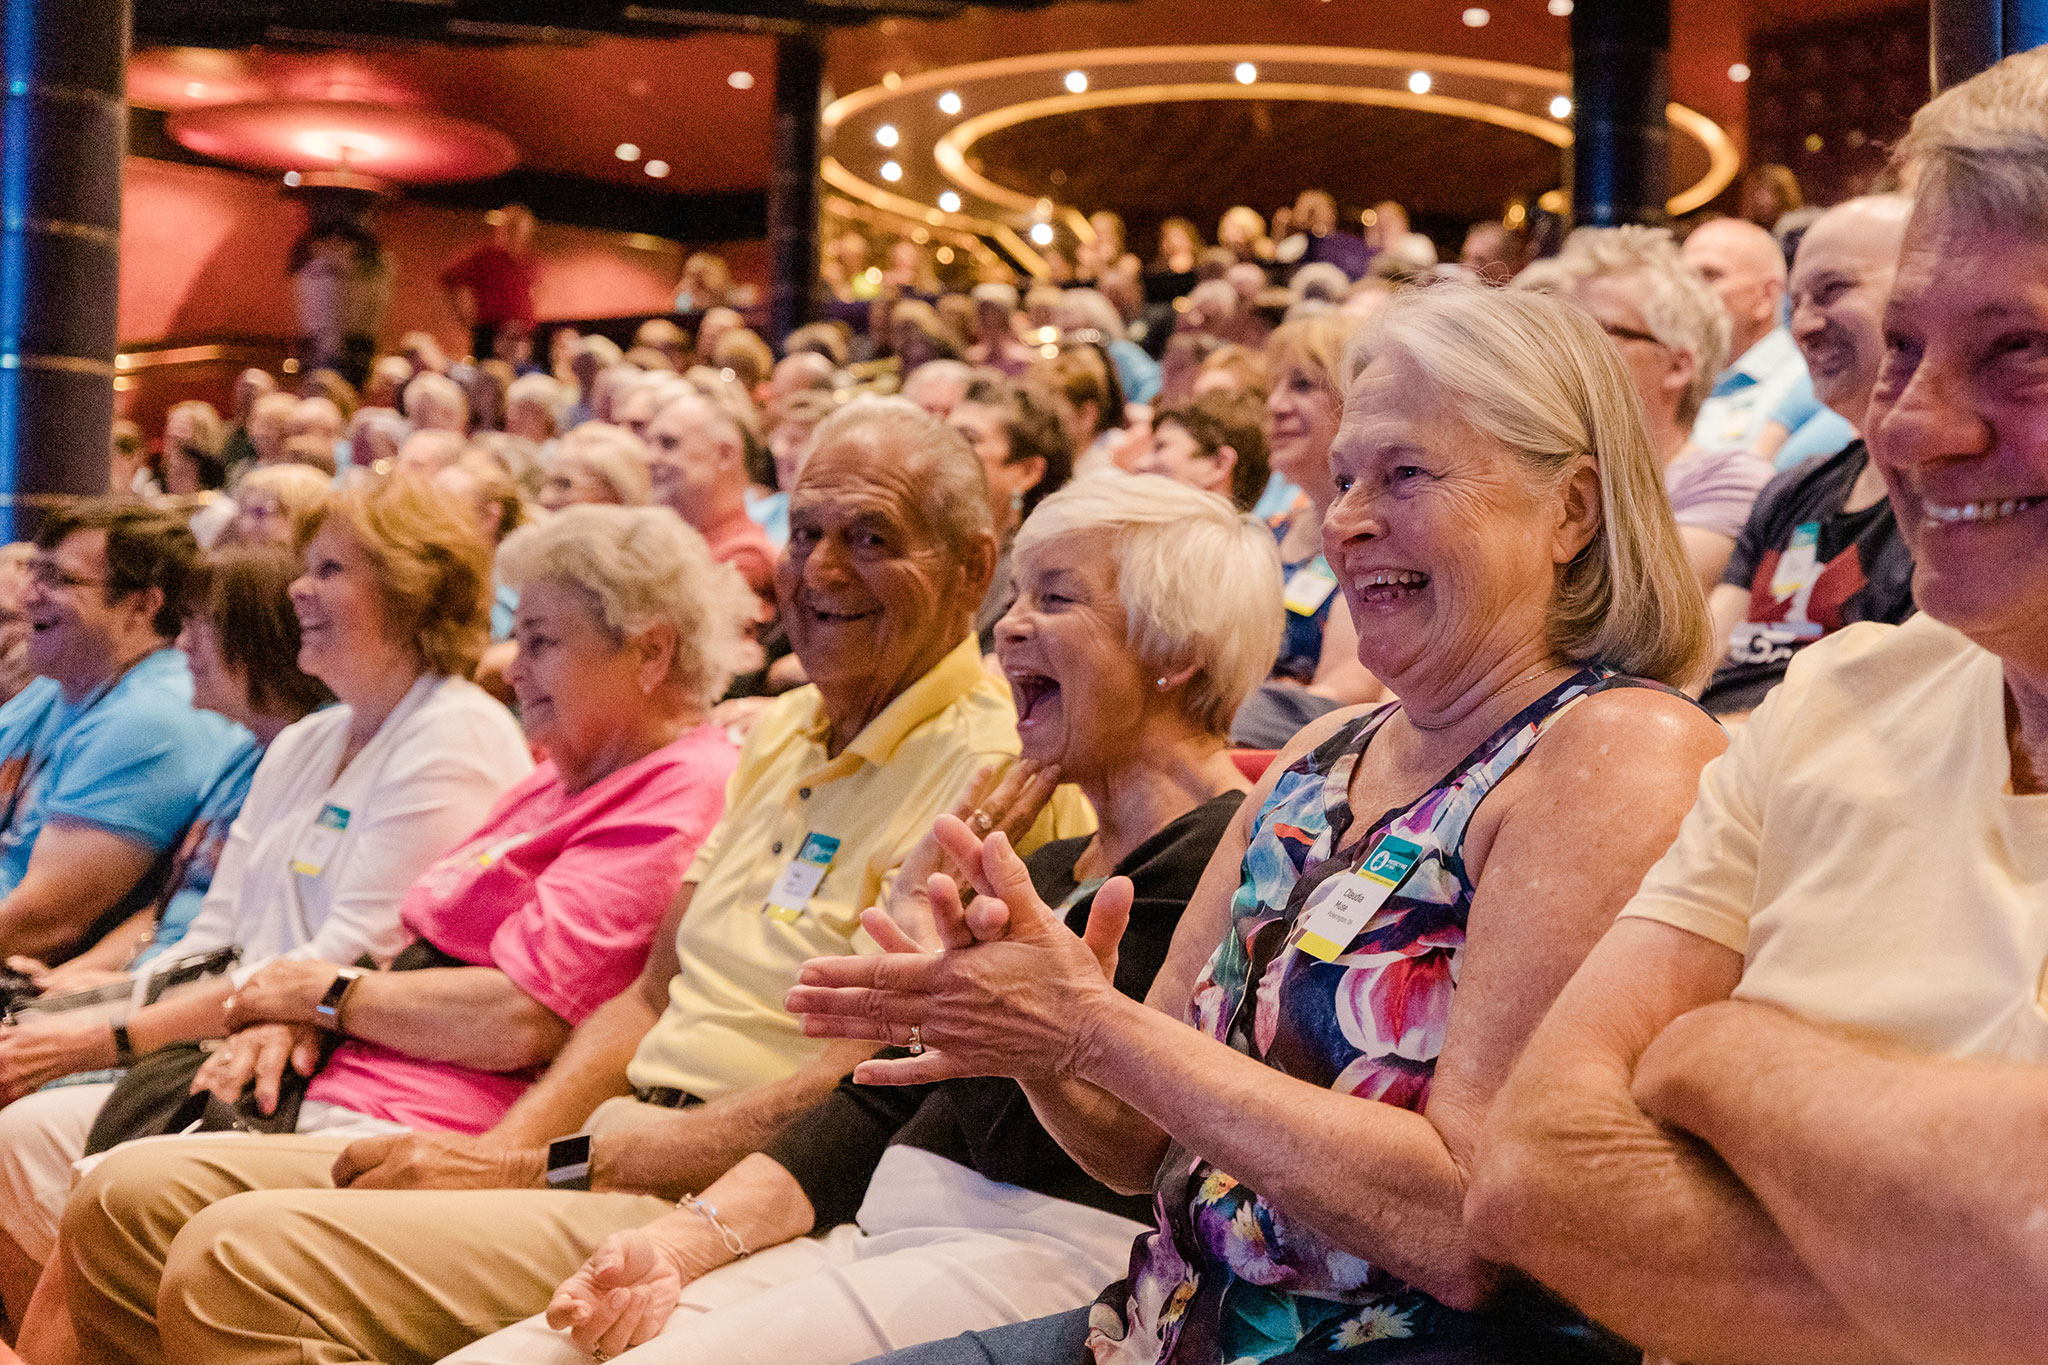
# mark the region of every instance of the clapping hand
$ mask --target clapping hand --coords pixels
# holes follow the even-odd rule
[[[919,1056],[861,1063],[854,1078],[867,1084],[912,1084],[970,1075],[1002,1075],[1022,1080],[1077,1074],[1101,1014],[1121,1000],[1113,986],[1118,951],[1134,897],[1129,878],[1113,877],[1096,893],[1084,935],[1075,935],[1033,889],[1027,870],[1001,831],[980,840],[961,820],[947,815],[937,822],[937,837],[981,894],[964,904],[959,884],[948,874],[932,874],[927,886],[940,952],[927,951],[878,909],[866,912],[862,922],[885,951],[883,955],[812,959],[785,1000],[809,1036],[860,1038],[909,1047],[916,1025]]]
[[[1001,830],[1013,844],[1030,830],[1058,785],[1058,767],[1025,760],[1010,765],[999,774],[993,766],[980,770],[951,817],[978,838]],[[966,865],[945,845],[938,822],[901,862],[892,886],[882,906],[893,923],[920,946],[939,947],[928,886],[933,875],[944,874],[957,883],[968,880]],[[979,862],[979,843],[975,843],[972,856]]]

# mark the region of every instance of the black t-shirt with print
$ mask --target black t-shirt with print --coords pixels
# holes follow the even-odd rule
[[[1746,621],[1736,627],[1701,703],[1712,713],[1726,714],[1752,710],[1784,675],[1795,652],[1852,622],[1867,621],[1897,624],[1912,613],[1912,561],[1887,498],[1854,513],[1842,508],[1869,455],[1860,439],[1833,456],[1807,462],[1774,478],[1761,492],[1731,554],[1722,581],[1751,593]],[[1815,574],[1810,583],[1780,598],[1772,583],[1800,526],[1813,524]]]

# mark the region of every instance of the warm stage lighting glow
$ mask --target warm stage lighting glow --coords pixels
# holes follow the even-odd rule
[[[1466,26],[1477,28],[1482,27],[1490,22],[1490,12],[1483,8],[1473,7],[1465,10],[1462,16],[1463,21]]]
[[[1751,71],[1747,64],[1737,62],[1729,68],[1728,75],[1730,80],[1737,83],[1744,83],[1750,79]]]
[[[1415,71],[1408,77],[1407,85],[1410,92],[1419,95],[1427,94],[1431,90],[1433,82],[1429,73],[1422,71]]]
[[[903,172],[900,164],[892,160],[883,163],[879,169],[882,178],[893,183],[898,181],[902,178]]]
[[[1239,84],[1248,85],[1255,83],[1258,75],[1257,67],[1252,62],[1241,62],[1236,67],[1234,72],[1235,78]]]
[[[897,128],[892,124],[883,124],[876,130],[875,139],[878,144],[885,148],[892,148],[898,145],[900,138]]]
[[[615,150],[615,155],[619,160],[630,162],[638,159],[641,151],[637,145],[630,143],[620,143]]]
[[[1067,90],[1072,93],[1077,94],[1085,93],[1089,87],[1088,77],[1085,72],[1075,70],[1067,73],[1064,83]]]
[[[944,113],[950,115],[958,115],[964,107],[961,98],[955,91],[947,91],[940,95],[937,102],[939,109]]]
[[[956,192],[948,190],[941,193],[938,199],[938,206],[947,213],[956,213],[960,211],[962,201]]]
[[[1053,242],[1055,234],[1052,226],[1048,223],[1040,222],[1032,227],[1029,234],[1032,242],[1039,246],[1048,246]]]
[[[752,88],[755,83],[755,77],[749,72],[742,70],[736,70],[728,76],[728,85],[737,90],[746,90]]]
[[[644,168],[646,173],[651,177],[659,179],[667,177],[670,172],[669,164],[659,159],[646,161]]]
[[[1570,116],[1573,106],[1570,98],[1560,94],[1552,99],[1549,106],[1549,111],[1553,118],[1562,119]]]
[[[345,162],[351,157],[378,156],[386,149],[384,139],[352,131],[322,131],[302,134],[298,140],[299,147],[309,155],[325,160]]]

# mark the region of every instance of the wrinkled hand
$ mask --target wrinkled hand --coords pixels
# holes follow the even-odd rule
[[[278,959],[263,966],[224,1003],[225,1027],[231,1032],[259,1023],[290,1023],[317,1024],[315,1009],[342,969],[335,964],[310,960]]]
[[[1000,772],[992,766],[981,769],[951,815],[973,833],[1003,832],[1013,844],[1031,829],[1059,782],[1058,767],[1025,760],[1011,764]],[[922,947],[942,946],[934,922],[929,887],[931,876],[944,874],[956,883],[969,882],[967,864],[946,845],[936,824],[900,864],[891,891],[882,906],[892,921]],[[975,820],[976,815],[988,821],[984,826]]]
[[[906,1047],[912,1023],[920,1027],[924,1053],[915,1057],[864,1062],[855,1071],[856,1080],[877,1084],[913,1084],[961,1076],[998,1075],[1022,1080],[1076,1075],[1098,1019],[1120,999],[1113,984],[1118,948],[1134,898],[1129,878],[1113,877],[1096,893],[1084,935],[1076,936],[1032,888],[1027,870],[1000,831],[981,842],[954,817],[940,817],[940,836],[983,894],[963,906],[957,884],[945,874],[933,875],[928,888],[942,952],[924,952],[880,910],[867,911],[862,922],[885,950],[884,955],[812,959],[785,1000],[810,1037],[858,1037]]]
[[[7,1104],[63,1076],[117,1065],[111,1029],[104,1020],[54,1020],[0,1027],[0,1104]]]
[[[276,1112],[286,1066],[309,1078],[318,1069],[324,1036],[321,1031],[307,1024],[262,1023],[236,1031],[209,1055],[191,1082],[190,1094],[209,1091],[224,1104],[235,1105],[253,1081],[258,1109],[266,1116]]]
[[[37,984],[46,996],[81,990],[110,983],[132,981],[132,974],[126,971],[88,966],[77,963],[68,963],[53,969],[45,969],[37,979]],[[28,959],[16,959],[11,965],[28,962]]]
[[[361,1139],[350,1144],[337,1158],[331,1173],[336,1187],[367,1189],[485,1189],[530,1188],[541,1184],[546,1166],[546,1149],[513,1148],[493,1141],[487,1136],[412,1132]]]
[[[614,1355],[653,1339],[661,1330],[679,1302],[682,1289],[696,1275],[681,1266],[673,1248],[646,1229],[634,1229],[606,1236],[585,1264],[558,1288],[546,1311],[547,1322],[558,1330],[567,1330],[580,1349]]]

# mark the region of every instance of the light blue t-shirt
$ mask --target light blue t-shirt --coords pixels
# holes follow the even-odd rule
[[[264,751],[253,735],[245,735],[241,748],[233,753],[203,796],[171,868],[176,884],[168,888],[153,940],[131,964],[137,967],[155,958],[182,939],[207,895],[234,820],[238,816]]]
[[[162,852],[182,836],[225,764],[239,756],[250,739],[246,730],[220,716],[191,707],[192,681],[184,654],[168,647],[143,658],[104,692],[71,705],[53,681],[38,679],[0,710],[0,813],[7,821],[0,833],[0,895],[9,894],[22,879],[38,835],[47,823],[60,820],[88,824]],[[123,914],[137,907],[124,900]]]
[[[1774,468],[1782,472],[1812,459],[1838,453],[1857,437],[1855,428],[1845,419],[1819,402],[1810,382],[1789,394],[1770,419],[1787,429],[1788,437],[1773,458]]]
[[[490,618],[490,638],[493,644],[511,639],[514,633],[520,596],[516,590],[501,584],[496,586]]]
[[[758,497],[748,494],[746,501],[746,510],[750,518],[763,530],[778,553],[786,547],[789,535],[789,495],[787,491],[776,491]]]

